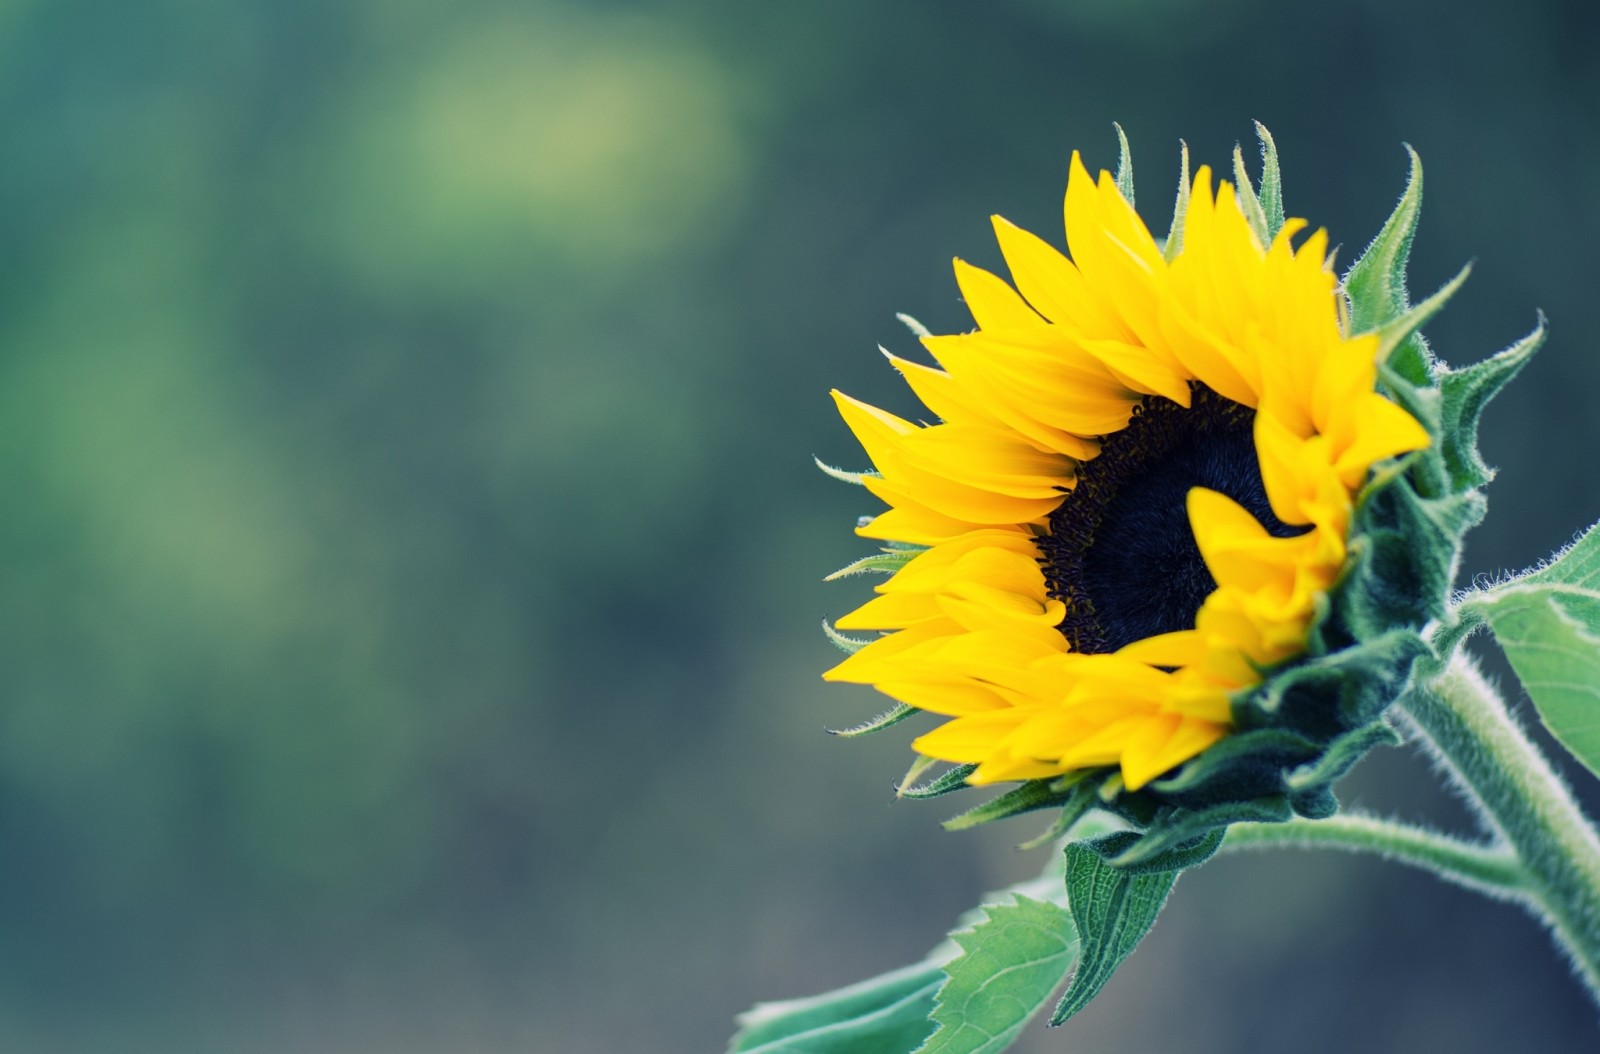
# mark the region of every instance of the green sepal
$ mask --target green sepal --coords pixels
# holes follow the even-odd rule
[[[872,643],[874,639],[867,639],[850,637],[840,633],[825,618],[821,623],[824,634],[833,645],[847,654],[853,654]]]
[[[1365,592],[1350,591],[1342,595],[1341,614],[1361,627],[1364,637],[1387,625],[1419,625],[1442,616],[1447,609],[1457,573],[1463,535],[1482,520],[1488,504],[1477,489],[1424,498],[1413,486],[1391,492],[1369,518],[1365,545],[1352,553],[1357,561],[1351,577],[1360,576]],[[1415,591],[1407,612],[1406,589]]]
[[[1041,780],[1031,780],[1019,784],[990,800],[944,822],[942,827],[951,831],[967,829],[985,823],[1047,808],[1066,805],[1075,799],[1085,797],[1077,784],[1067,790],[1055,790],[1049,782]],[[1079,817],[1094,801],[1091,797],[1078,811]]]
[[[1356,762],[1376,747],[1400,745],[1402,738],[1389,724],[1380,720],[1358,728],[1332,741],[1317,760],[1291,772],[1287,778],[1288,789],[1297,794],[1306,793],[1320,786],[1330,786],[1346,775]]]
[[[965,764],[952,767],[928,782],[920,785],[903,785],[896,790],[899,797],[917,800],[931,799],[967,788],[966,778],[978,767],[974,764]]]
[[[882,551],[856,560],[825,577],[823,582],[831,582],[847,577],[868,573],[878,573],[892,575],[901,569],[923,550],[919,549],[886,548]]]
[[[934,1009],[937,990],[945,983],[945,973],[938,960],[930,959],[829,993],[801,999],[759,1004],[737,1017],[740,1028],[731,1041],[727,1054],[854,1054],[861,1051],[909,1051],[923,1042],[935,1026],[929,1016]]]
[[[827,729],[828,733],[843,738],[852,738],[880,731],[893,726],[921,712],[916,708],[903,703],[896,703],[894,707],[861,724],[840,729]]]
[[[895,316],[913,335],[920,339],[932,336],[931,331],[921,322],[909,314],[902,312],[897,312]]]
[[[1286,779],[1290,790],[1289,803],[1294,813],[1308,819],[1324,819],[1337,814],[1340,806],[1333,788],[1356,763],[1377,747],[1398,745],[1402,740],[1392,727],[1382,721],[1375,721],[1334,740],[1316,761],[1290,773]]]
[[[1287,728],[1242,727],[1182,765],[1172,773],[1148,784],[1148,792],[1164,803],[1183,809],[1197,809],[1223,802],[1245,800],[1281,792],[1284,788],[1285,773],[1314,759],[1320,746],[1314,739]]]
[[[1268,232],[1268,222],[1262,205],[1253,187],[1246,168],[1241,146],[1236,145],[1233,157],[1233,161],[1236,184],[1235,191],[1238,204],[1262,249],[1271,246],[1272,235]]]
[[[1331,782],[1316,785],[1290,795],[1288,801],[1293,814],[1311,820],[1327,819],[1337,814],[1340,808],[1340,803]]]
[[[1183,246],[1184,228],[1191,192],[1190,167],[1189,154],[1186,143],[1180,140],[1180,173],[1172,221],[1163,249],[1163,255],[1166,262],[1171,263],[1181,251]]]
[[[1409,341],[1420,339],[1420,329],[1430,320],[1439,313],[1470,276],[1472,266],[1469,262],[1451,280],[1421,303],[1407,309],[1401,314],[1390,319],[1374,330],[1379,339],[1378,360],[1389,363],[1401,347]]]
[[[1482,361],[1462,369],[1441,371],[1438,381],[1442,398],[1442,456],[1452,484],[1457,489],[1475,488],[1490,481],[1494,473],[1484,462],[1477,448],[1479,420],[1486,405],[1517,375],[1543,343],[1546,335],[1545,320],[1541,312],[1534,330],[1508,348]]]
[[[1444,612],[1454,576],[1454,559],[1460,533],[1447,530],[1449,524],[1441,519],[1446,510],[1425,502],[1410,491],[1401,491],[1386,500],[1385,523],[1374,523],[1349,542],[1347,572],[1334,603],[1342,628],[1357,639],[1396,625],[1419,627]],[[1464,511],[1472,503],[1461,503]]]
[[[1209,823],[1197,826],[1203,833],[1186,837],[1177,823],[1164,823],[1159,830],[1144,834],[1137,832],[1119,832],[1085,844],[1111,865],[1128,874],[1135,875],[1180,871],[1198,866],[1210,858],[1220,847],[1225,834],[1224,827]],[[1253,819],[1269,813],[1264,809],[1249,812],[1240,818]]]
[[[1442,398],[1438,389],[1431,382],[1427,385],[1418,386],[1402,375],[1387,362],[1378,361],[1378,385],[1380,390],[1418,420],[1431,435],[1437,435],[1442,421]],[[1381,475],[1381,471],[1375,474],[1375,479]]]
[[[1350,332],[1361,333],[1377,330],[1405,313],[1409,305],[1406,283],[1406,269],[1420,214],[1423,183],[1423,173],[1420,157],[1407,145],[1411,166],[1406,188],[1395,208],[1374,240],[1347,272],[1343,284],[1351,307]],[[1430,384],[1432,357],[1420,335],[1412,333],[1395,348],[1388,361],[1399,374],[1415,385],[1424,386]]]
[[[1048,1003],[1075,963],[1080,942],[1070,913],[1057,905],[1017,895],[1012,902],[984,907],[982,920],[971,928],[951,934],[962,953],[944,967],[948,978],[939,990],[932,1017],[939,1027],[913,1054],[997,1054],[1008,1047],[1031,1018]],[[894,1048],[872,1047],[887,1054]]]
[[[1085,774],[1085,778],[1073,786],[1071,794],[1061,808],[1052,824],[1038,835],[1017,846],[1022,850],[1030,850],[1055,841],[1066,835],[1087,815],[1100,804],[1098,781],[1092,778],[1092,774]]]
[[[1132,162],[1128,140],[1120,123],[1113,122],[1119,144],[1119,157],[1115,180],[1118,190],[1130,206],[1135,205],[1135,195]]]
[[[1067,900],[1080,941],[1079,963],[1069,986],[1050,1018],[1050,1025],[1061,1024],[1089,1003],[1152,927],[1180,872],[1172,870],[1136,875],[1114,867],[1088,844],[1076,843],[1065,847]]]
[[[1297,731],[1318,741],[1320,755],[1337,739],[1378,719],[1405,688],[1416,660],[1428,653],[1428,645],[1419,632],[1406,628],[1398,628],[1289,667],[1265,681],[1254,704],[1267,713],[1275,713],[1280,727]]]
[[[1269,131],[1259,120],[1254,125],[1261,144],[1263,169],[1259,187],[1259,201],[1264,217],[1268,243],[1278,235],[1285,223],[1285,211],[1281,180],[1281,171],[1275,142]]]
[[[830,477],[840,481],[857,485],[863,485],[863,481],[867,479],[878,478],[879,474],[874,471],[862,471],[858,472],[839,468],[829,465],[814,456],[813,461],[819,469]]]

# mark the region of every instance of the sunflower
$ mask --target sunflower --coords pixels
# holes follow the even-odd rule
[[[1068,254],[997,216],[993,224],[1011,281],[957,259],[954,275],[977,329],[922,339],[937,367],[889,357],[937,423],[914,423],[835,391],[838,408],[875,467],[855,478],[889,507],[857,532],[888,543],[896,569],[870,601],[834,623],[840,630],[881,631],[824,676],[829,680],[872,685],[905,705],[950,719],[912,743],[921,756],[961,764],[967,783],[1050,779],[1089,769],[1118,770],[1124,788],[1137,790],[1227,737],[1234,728],[1233,701],[1306,652],[1309,635],[1347,565],[1356,495],[1377,462],[1430,445],[1429,431],[1377,390],[1378,335],[1350,335],[1343,291],[1330,267],[1327,233],[1292,218],[1269,236],[1253,194],[1198,168],[1166,244],[1155,239],[1109,172],[1093,178],[1073,153],[1063,210]]]

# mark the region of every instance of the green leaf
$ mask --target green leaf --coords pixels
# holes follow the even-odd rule
[[[1525,577],[1520,581],[1569,585],[1600,591],[1600,524],[1596,524],[1584,533],[1576,542],[1557,553],[1549,563]]]
[[[1483,361],[1462,369],[1446,371],[1440,376],[1442,430],[1443,434],[1442,454],[1453,485],[1458,489],[1480,486],[1492,478],[1493,472],[1483,461],[1477,447],[1477,436],[1480,417],[1487,403],[1515,377],[1543,343],[1546,333],[1545,322],[1542,313],[1534,330],[1512,346]]]
[[[987,907],[985,919],[972,929],[952,935],[963,953],[944,967],[949,978],[939,992],[932,1015],[939,1027],[914,1054],[994,1054],[1007,1048],[1030,1019],[1049,1001],[1072,967],[1079,945],[1071,914],[1059,907],[1018,895],[1012,903]],[[869,1048],[887,1053],[891,1048]]]
[[[803,999],[761,1004],[739,1016],[740,1031],[734,1036],[727,1054],[859,1054],[864,1051],[909,1052],[924,1041],[934,1026],[929,1017],[934,1008],[935,994],[945,982],[945,973],[938,959],[930,959],[835,991]]]
[[[1561,580],[1568,571],[1584,582],[1596,576],[1594,529],[1559,561],[1535,576],[1494,589],[1473,605],[1485,617],[1528,695],[1552,735],[1591,771],[1600,776],[1600,593],[1586,585]]]
[[[1423,183],[1423,172],[1419,156],[1408,146],[1411,168],[1405,191],[1377,236],[1346,274],[1344,285],[1351,309],[1351,331],[1357,333],[1377,330],[1407,311],[1409,302],[1406,286],[1406,268],[1419,220]],[[1429,382],[1431,358],[1422,339],[1413,332],[1396,348],[1389,364],[1413,384],[1424,385]]]
[[[1270,133],[1262,123],[1258,121],[1254,125],[1261,144],[1263,168],[1259,192],[1259,200],[1265,219],[1266,230],[1269,240],[1275,238],[1283,227],[1285,220],[1280,167],[1275,142]]]
[[[1179,875],[1178,870],[1135,875],[1123,872],[1106,862],[1090,844],[1075,843],[1066,847],[1066,883],[1069,907],[1081,941],[1080,962],[1069,987],[1051,1016],[1051,1025],[1060,1024],[1086,1006],[1149,931]]]
[[[1119,142],[1119,158],[1115,181],[1120,193],[1131,207],[1135,203],[1133,173],[1129,144],[1123,129],[1119,123],[1113,122]]]
[[[1189,154],[1186,143],[1180,140],[1180,173],[1172,221],[1163,251],[1164,259],[1170,264],[1182,250],[1184,227],[1191,191]]]
[[[946,967],[964,951],[958,940],[946,939],[917,963],[850,986],[808,998],[760,1004],[738,1017],[740,1028],[729,1046],[729,1054],[904,1054],[921,1046],[937,1025],[932,1018],[939,990],[948,984]],[[985,895],[979,907],[960,915],[955,930],[981,928],[992,911],[1004,904],[1003,915],[1013,913],[1012,897],[1058,913],[1061,931],[1071,938],[1071,920],[1063,908],[1039,901],[1065,901],[1061,857],[1054,857],[1043,875]],[[1062,965],[1056,984],[1071,964]],[[1029,908],[1029,917],[1039,918],[1037,910]]]

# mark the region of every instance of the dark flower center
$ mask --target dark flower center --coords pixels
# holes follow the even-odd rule
[[[1165,397],[1147,396],[1135,409],[1127,428],[1103,438],[1100,454],[1080,465],[1077,483],[1049,518],[1050,536],[1039,540],[1050,594],[1066,602],[1067,614],[1059,628],[1079,653],[1103,653],[1153,635],[1193,628],[1199,607],[1217,586],[1199,552],[1188,521],[1185,497],[1195,485],[1221,492],[1242,505],[1274,536],[1289,537],[1308,529],[1286,525],[1274,516],[1266,495],[1253,438],[1254,411],[1195,382],[1191,408],[1185,409]]]

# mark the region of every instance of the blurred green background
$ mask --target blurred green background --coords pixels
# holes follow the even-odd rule
[[[12,0],[0,6],[0,476],[4,699],[0,722],[0,1049],[28,1052],[718,1052],[746,1005],[838,986],[920,955],[979,891],[1037,872],[1045,855],[1012,852],[1032,825],[944,835],[945,803],[891,805],[909,734],[845,744],[821,733],[876,711],[873,694],[819,682],[833,655],[816,624],[859,603],[862,587],[817,579],[867,549],[848,529],[871,500],[818,474],[809,461],[863,462],[824,394],[831,385],[907,413],[912,406],[873,346],[913,349],[895,310],[947,331],[969,326],[948,268],[953,254],[997,267],[987,216],[997,211],[1056,240],[1069,150],[1112,166],[1114,119],[1131,135],[1144,214],[1164,230],[1181,136],[1200,160],[1221,165],[1258,117],[1278,136],[1291,212],[1329,227],[1347,262],[1375,232],[1403,186],[1407,140],[1429,165],[1414,285],[1427,292],[1474,258],[1472,283],[1430,333],[1447,359],[1477,359],[1551,315],[1552,343],[1487,420],[1484,446],[1503,472],[1468,563],[1482,573],[1527,565],[1600,515],[1596,243],[1600,243],[1600,13],[1593,1],[1273,3],[1268,0],[943,0],[600,3]],[[1593,1050],[1596,1016],[1537,927],[1517,912],[1373,861],[1306,855],[1221,859],[1186,878],[1152,937],[1091,1009],[1061,1032],[1032,1031],[1024,1051]],[[1349,784],[1355,802],[1455,826],[1465,821],[1415,756],[1391,750]]]

